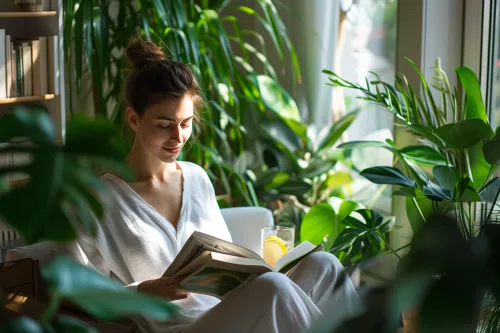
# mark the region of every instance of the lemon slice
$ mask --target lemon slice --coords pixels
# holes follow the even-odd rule
[[[283,255],[287,253],[287,249],[286,245],[282,239],[276,236],[270,236],[264,240],[263,249],[263,259],[270,265],[274,266],[277,260],[281,258]]]

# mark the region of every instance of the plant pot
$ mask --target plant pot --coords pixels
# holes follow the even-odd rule
[[[404,333],[418,333],[418,311],[415,307],[410,307],[410,308],[403,312],[403,319]]]

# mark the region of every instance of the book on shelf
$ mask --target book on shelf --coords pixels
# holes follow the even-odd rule
[[[222,299],[251,281],[258,276],[267,272],[279,272],[287,275],[294,267],[310,254],[314,252],[324,250],[322,245],[316,246],[306,241],[291,250],[278,260],[274,266],[269,265],[256,253],[246,248],[200,232],[194,232],[187,241],[172,263],[164,273],[163,277],[182,277],[180,284],[185,291],[210,295]]]
[[[41,3],[41,11],[50,11],[51,9],[51,0],[42,0]]]
[[[48,62],[48,89],[49,93],[54,94],[59,94],[59,63],[58,36],[47,36]]]
[[[30,42],[22,42],[21,46],[22,48],[22,66],[23,73],[22,71],[23,79],[23,96],[33,96],[32,83],[32,67],[33,69],[32,62],[32,54],[31,50],[32,50]]]
[[[42,96],[50,93],[55,94],[59,94],[59,55],[57,50],[58,42],[58,36],[40,37],[34,40],[16,40],[10,35],[3,36],[4,29],[0,29],[0,64],[6,64],[0,67],[0,77],[6,80],[0,80],[0,98],[11,97],[38,96]]]
[[[18,96],[17,85],[18,78],[17,69],[16,58],[17,60],[17,51],[14,47],[12,43],[11,43],[10,47],[11,53],[11,80],[12,78],[11,87],[11,93],[9,97],[16,97]]]
[[[12,97],[12,72],[11,59],[12,55],[11,44],[11,36],[6,34],[5,39],[5,43],[4,47],[5,51],[5,59],[6,81],[5,80],[6,87],[6,96],[7,98]]]
[[[7,96],[7,86],[6,82],[7,78],[6,63],[6,51],[7,47],[6,42],[6,33],[5,29],[0,29],[0,98],[6,98]]]

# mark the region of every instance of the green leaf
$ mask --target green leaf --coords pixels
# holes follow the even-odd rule
[[[93,36],[93,0],[89,0],[81,2],[82,11],[83,17],[82,15],[83,21],[84,38],[83,40],[85,48],[85,57],[87,64],[88,69],[91,73],[95,71],[93,64],[92,58],[93,50],[93,45],[92,45],[94,41]]]
[[[357,202],[346,200],[340,204],[338,211],[337,218],[339,222],[341,222],[345,219],[355,210],[360,206]]]
[[[410,187],[416,187],[416,183],[405,175],[399,170],[393,167],[385,166],[381,166],[377,167],[373,167],[365,169],[359,173],[364,177],[370,181],[376,184],[389,184],[405,186]]]
[[[402,187],[392,193],[392,196],[399,196],[414,197],[416,196],[415,192],[415,188],[407,187]]]
[[[158,15],[158,17],[166,27],[167,26],[169,25],[168,19],[168,15],[166,9],[162,0],[152,0],[153,2],[154,8],[156,12]],[[143,9],[143,11],[146,12],[146,8]]]
[[[466,151],[467,156],[468,170],[470,170],[471,177],[474,185],[474,189],[478,190],[487,182],[490,174],[491,166],[486,160],[484,156],[483,149],[484,143],[481,141]]]
[[[296,152],[301,147],[301,143],[298,136],[290,129],[284,121],[276,119],[277,120],[268,120],[262,121],[260,125],[263,130],[269,135],[278,143],[283,146],[292,153]]]
[[[381,231],[379,232],[385,233],[391,231],[392,229],[395,225],[395,217],[392,216],[385,219],[384,220],[380,225],[378,229]]]
[[[497,195],[497,194],[500,189],[500,177],[496,177],[492,179],[481,189],[482,190],[478,193],[483,201],[488,202],[495,203],[495,200],[498,200]]]
[[[368,209],[359,209],[355,211],[362,216],[367,226],[372,227],[370,228],[378,227],[380,226],[384,219],[382,215],[375,211]]]
[[[354,181],[353,177],[351,176],[350,172],[345,171],[339,171],[332,174],[329,174],[326,179],[325,183],[327,187],[332,188],[342,187],[347,186],[353,183]]]
[[[438,166],[433,167],[433,177],[435,182],[440,186],[449,191],[452,197],[455,197],[455,192],[460,175],[458,174],[458,170],[454,167]]]
[[[346,228],[338,235],[329,251],[333,253],[346,250],[347,249],[352,246],[354,242],[358,239],[359,235],[359,231],[355,229],[351,228]]]
[[[300,237],[301,241],[308,241],[315,245],[322,243],[325,237],[331,238],[335,239],[338,235],[345,227],[345,225],[341,223],[335,223],[337,215],[332,206],[327,203],[322,203],[313,206],[303,218],[300,230]]]
[[[74,15],[74,26],[75,30],[74,35],[74,50],[73,55],[75,58],[76,85],[77,87],[77,95],[79,98],[81,91],[82,87],[83,71],[83,46],[84,42],[83,23],[83,9],[80,5]],[[69,63],[69,68],[71,68],[71,57],[64,60]],[[68,43],[70,40],[68,38]],[[70,50],[70,54],[72,53]]]
[[[61,315],[57,315],[53,321],[52,326],[56,332],[61,333],[97,333],[98,331],[94,328],[75,318],[67,316]]]
[[[291,96],[275,81],[271,77],[264,75],[258,75],[256,78],[257,82],[257,86],[259,90],[261,98],[266,107],[281,117],[299,122],[301,121],[299,109]]]
[[[329,172],[333,169],[337,162],[335,159],[329,159],[323,156],[321,156],[313,159],[307,167],[301,171],[301,177],[308,178],[312,178],[317,177]]]
[[[464,109],[464,119],[479,119],[483,121],[483,123],[488,123],[488,118],[483,102],[479,81],[475,73],[470,69],[466,67],[459,67],[455,69],[455,70],[462,86],[463,86],[466,95]]]
[[[9,318],[5,321],[2,321],[2,325],[0,327],[0,332],[7,333],[43,333],[45,332],[41,325],[33,319],[26,317],[16,317],[14,318]]]
[[[468,120],[463,120],[456,123],[447,124],[436,129],[434,133],[444,142],[446,148],[450,149],[466,149],[473,146],[485,138],[488,137],[491,130],[487,124],[483,120],[477,119],[466,119]]]
[[[432,128],[429,127],[424,125],[417,124],[414,124],[407,127],[418,136],[419,136],[426,139],[430,142],[435,144],[440,147],[444,147],[444,144],[440,138],[436,135]]]
[[[355,141],[351,141],[343,143],[337,146],[337,148],[342,149],[353,149],[372,148],[376,148],[378,147],[387,149],[393,152],[400,152],[394,148],[386,143],[384,142],[377,141],[373,141],[353,140]]]
[[[20,106],[16,106],[16,108],[2,117],[0,120],[0,142],[11,142],[15,139],[24,138],[31,138],[36,144],[52,145],[56,138],[55,135],[55,129],[52,120],[46,111],[40,108],[28,108]]]
[[[429,182],[423,186],[422,190],[425,195],[432,200],[437,201],[448,200],[453,200],[450,190],[449,190],[438,185],[432,182]]]
[[[427,218],[433,214],[432,200],[426,197],[421,190],[417,189],[415,193],[416,193],[415,198],[409,197],[406,198],[406,213],[414,234],[418,233],[418,232],[425,223]]]
[[[113,320],[131,315],[143,315],[149,318],[164,321],[169,319],[176,311],[177,307],[162,299],[135,292],[105,277],[94,270],[78,264],[66,257],[59,257],[43,269],[42,274],[48,288],[59,296],[69,300],[81,307],[90,314],[98,318],[108,320]]]
[[[317,154],[319,154],[325,150],[332,148],[334,144],[338,141],[343,134],[349,127],[356,118],[360,110],[356,110],[349,113],[344,116],[333,124],[325,138],[319,143],[317,150]]]
[[[265,190],[268,191],[279,187],[284,184],[284,183],[290,179],[290,175],[287,173],[281,172],[277,172],[274,176],[265,186]]]
[[[307,192],[311,190],[312,186],[312,182],[306,179],[290,179],[278,187],[278,192],[286,194],[291,194],[300,197],[304,196]]]
[[[400,150],[401,154],[406,158],[410,159],[420,164],[427,165],[447,165],[448,163],[447,159],[439,152],[432,148],[428,146],[424,146],[420,145],[421,146],[407,146]]]
[[[490,164],[492,165],[496,165],[500,164],[500,134],[498,134],[491,140],[485,140],[483,144],[482,150],[484,155],[485,160]]]
[[[463,176],[460,182],[459,186],[460,190],[459,197],[458,201],[463,202],[478,202],[482,201],[481,198],[478,193],[475,189],[473,184],[471,180],[468,176]]]

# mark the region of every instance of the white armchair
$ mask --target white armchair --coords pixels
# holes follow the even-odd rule
[[[274,219],[270,210],[262,207],[236,207],[234,208],[227,208],[221,210],[223,216],[232,237],[233,243],[243,246],[259,254],[261,254],[260,242],[261,228],[274,225]]]
[[[234,243],[248,248],[256,253],[260,254],[260,229],[263,227],[273,225],[273,217],[271,211],[265,208],[259,207],[236,207],[232,208],[221,209],[222,214],[227,224]],[[67,255],[78,261],[80,259],[73,246],[60,245],[49,242],[40,243],[18,247],[7,250],[6,260],[9,261],[28,257],[39,261],[41,266],[45,265],[58,255]]]

